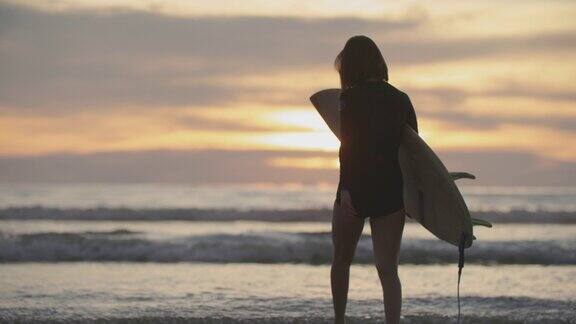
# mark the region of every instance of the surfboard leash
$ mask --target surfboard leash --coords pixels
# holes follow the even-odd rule
[[[465,254],[464,254],[466,238],[466,234],[462,233],[460,237],[460,239],[458,247],[459,252],[458,265],[458,271],[457,290],[457,294],[458,314],[457,323],[459,324],[461,321],[461,314],[460,291],[460,283],[461,279],[462,269],[464,267],[465,259]]]

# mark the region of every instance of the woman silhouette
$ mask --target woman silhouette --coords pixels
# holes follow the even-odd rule
[[[340,105],[340,132],[341,142],[339,151],[340,171],[339,183],[334,203],[332,224],[333,258],[331,270],[331,284],[336,323],[344,323],[349,281],[349,271],[358,241],[363,230],[365,218],[369,218],[370,222],[375,263],[382,286],[386,319],[386,323],[391,324],[399,323],[401,311],[401,285],[398,275],[398,259],[405,218],[403,199],[403,181],[398,159],[398,151],[404,126],[407,122],[417,133],[417,122],[415,112],[408,96],[388,83],[388,69],[379,49],[371,39],[365,36],[354,36],[347,41],[344,47],[335,60],[335,68],[339,72],[341,84]]]

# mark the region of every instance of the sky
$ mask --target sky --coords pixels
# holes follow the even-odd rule
[[[440,0],[430,1],[299,1],[231,0],[209,1],[170,0],[156,1],[118,0],[0,0],[0,182],[153,182],[216,183],[280,183],[335,184],[338,176],[337,141],[309,103],[311,93],[340,85],[332,62],[349,37],[361,34],[369,36],[378,44],[389,66],[390,83],[406,92],[414,103],[422,136],[452,171],[472,171],[479,185],[576,185],[576,15],[576,2],[559,0],[475,1]]]

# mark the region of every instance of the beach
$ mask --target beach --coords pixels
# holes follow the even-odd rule
[[[377,241],[380,276],[387,288],[388,322],[434,324],[576,324],[576,1],[345,1],[0,0],[0,323],[67,323],[334,324],[346,316],[346,323],[385,323],[383,296],[371,240]],[[375,230],[345,216],[357,212],[359,216],[401,209],[402,202],[416,220],[406,218],[398,259],[402,298],[401,311],[395,261],[402,218],[373,221]],[[350,191],[350,197],[344,193],[333,242],[332,223],[337,187]],[[350,270],[349,300],[345,312],[343,308],[351,246],[359,238]],[[420,224],[452,244],[440,240]]]
[[[0,193],[0,321],[11,322],[246,323],[331,323],[332,313],[329,280],[329,265],[331,256],[330,213],[334,190],[331,186],[154,186],[129,184],[123,185],[1,185]],[[467,252],[460,292],[463,318],[466,323],[572,323],[576,321],[576,216],[576,189],[568,187],[527,188],[517,187],[463,187],[463,192],[472,212],[494,222],[493,229],[475,228],[476,241]],[[447,323],[456,321],[457,249],[435,238],[417,223],[407,222],[402,243],[400,274],[403,286],[403,323]],[[348,314],[352,323],[382,323],[384,316],[379,282],[372,260],[369,226],[365,226],[352,269]]]

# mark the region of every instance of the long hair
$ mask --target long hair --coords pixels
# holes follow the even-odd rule
[[[383,80],[388,81],[388,69],[385,61],[380,51],[375,43],[367,36],[360,35],[351,37],[346,43],[343,49],[337,56],[334,62],[335,69],[339,72],[340,76],[341,87],[343,90],[358,84],[369,79]]]

